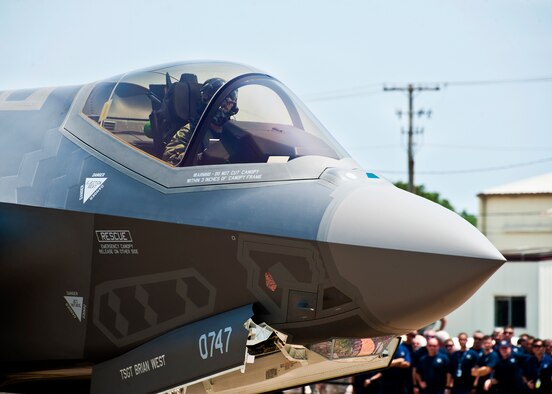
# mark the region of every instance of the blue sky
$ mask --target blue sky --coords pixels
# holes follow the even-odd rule
[[[20,0],[0,3],[0,89],[81,84],[139,68],[178,60],[211,59],[234,61],[251,65],[274,75],[300,96],[335,137],[364,168],[381,174],[391,180],[406,180],[406,137],[399,131],[406,126],[405,119],[398,120],[396,110],[406,110],[407,98],[403,93],[383,93],[382,85],[401,86],[407,83],[441,83],[442,91],[420,93],[415,100],[416,108],[432,109],[432,119],[418,119],[417,126],[424,128],[424,134],[416,139],[416,181],[449,199],[457,210],[478,211],[477,193],[494,186],[552,171],[552,1],[478,0],[450,1],[434,0],[402,1],[291,1],[139,1]],[[458,85],[453,82],[516,80],[539,78],[536,82]]]

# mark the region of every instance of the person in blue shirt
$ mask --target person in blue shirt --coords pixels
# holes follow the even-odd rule
[[[552,357],[552,339],[547,339],[543,341],[545,349],[545,355]]]
[[[414,352],[411,356],[411,366],[412,366],[411,370],[413,386],[414,386],[413,390],[414,394],[419,393],[419,388],[416,383],[416,371],[417,365],[420,359],[428,354],[428,350],[427,346],[423,346]],[[426,340],[426,344],[430,339],[436,339],[439,344],[438,352],[440,353],[447,354],[444,348],[440,347],[439,339],[436,334],[434,330],[428,330],[424,332],[424,336]]]
[[[475,378],[471,374],[472,367],[475,367],[479,357],[478,353],[474,350],[466,348],[468,337],[466,333],[463,332],[458,335],[458,341],[460,345],[460,349],[452,354],[450,366],[450,372],[451,380],[448,385],[448,386],[452,388],[452,394],[470,394],[474,384]]]
[[[406,338],[404,342],[400,342],[407,348],[409,352],[410,362],[410,366],[407,370],[408,377],[407,386],[407,394],[413,394],[413,372],[412,374],[413,366],[413,360],[412,360],[414,353],[419,347],[418,345],[420,337],[416,330],[412,330],[406,334]]]
[[[414,330],[409,332],[406,335],[406,339],[402,342],[401,343],[408,349],[411,357],[415,350],[414,347],[414,340],[418,334],[417,335],[417,331]]]
[[[493,375],[486,380],[484,384],[485,391],[491,390],[491,387],[496,389],[496,394],[517,394],[525,392],[525,385],[522,376],[522,359],[514,355],[512,351],[512,346],[510,342],[505,340],[500,341],[498,346],[499,348],[500,358],[495,368]]]
[[[410,351],[402,342],[396,351],[389,368],[382,371],[382,383],[383,393],[388,394],[408,394],[412,391],[408,391],[409,387],[409,383],[411,380],[410,370],[411,362]]]
[[[482,340],[484,335],[480,330],[476,330],[473,334],[473,344],[471,348],[470,349],[475,351],[480,356],[482,353]]]
[[[427,344],[427,355],[420,358],[416,370],[416,381],[421,393],[424,394],[443,394],[445,390],[447,382],[450,380],[449,373],[449,360],[447,355],[439,352],[439,341],[435,338],[429,338]]]
[[[544,393],[548,394],[552,393],[552,357],[545,354],[544,341],[537,338],[532,343],[532,355],[528,358],[524,365],[523,379],[529,392],[533,393]]]
[[[502,333],[502,341],[507,341],[510,345],[513,354],[523,358],[524,356],[524,348],[521,346],[516,346],[512,341],[514,333],[514,331],[513,327],[508,325],[504,327],[504,329]],[[497,341],[495,345],[494,350],[495,352],[499,353],[499,345],[500,341]],[[528,335],[526,334],[521,334],[524,335]]]
[[[482,344],[483,353],[480,356],[474,368],[472,368],[471,373],[475,379],[473,384],[477,394],[488,393],[484,388],[485,381],[490,378],[499,360],[499,357],[497,353],[493,351],[493,338],[488,335],[483,337]]]
[[[423,346],[415,350],[411,355],[411,364],[412,368],[411,369],[412,378],[413,394],[419,394],[419,388],[417,383],[416,372],[417,367],[420,359],[427,355],[428,351],[427,346]],[[432,338],[436,338],[435,336],[435,332],[431,330],[427,330],[424,335],[427,341]]]

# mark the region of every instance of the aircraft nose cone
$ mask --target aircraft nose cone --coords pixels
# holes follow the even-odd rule
[[[355,292],[353,296],[364,311],[375,332],[391,332],[402,333],[408,330],[417,329],[446,315],[466,301],[505,261],[503,257],[489,241],[472,225],[453,212],[435,203],[382,182],[355,187],[338,188],[334,194],[335,202],[327,211],[319,233],[319,239],[327,242],[337,271],[340,275]]]

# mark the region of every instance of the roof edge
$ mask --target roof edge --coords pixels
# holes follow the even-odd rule
[[[552,260],[552,248],[530,248],[532,249],[509,250],[500,251],[506,259],[510,262],[538,262],[548,260]]]
[[[552,192],[511,192],[497,193],[499,192],[492,193],[488,193],[482,192],[477,194],[477,197],[496,196],[514,196],[521,195],[525,196],[530,195],[552,195]]]

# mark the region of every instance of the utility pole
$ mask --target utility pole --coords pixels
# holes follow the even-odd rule
[[[414,193],[415,189],[414,178],[414,162],[413,143],[414,127],[413,123],[414,111],[414,91],[437,91],[441,89],[438,85],[430,87],[424,86],[414,86],[413,84],[409,84],[404,87],[383,87],[384,91],[408,91],[408,104],[409,102],[408,117],[409,122],[408,129],[408,191]],[[427,113],[432,114],[429,110]],[[423,109],[420,113],[424,113]]]

